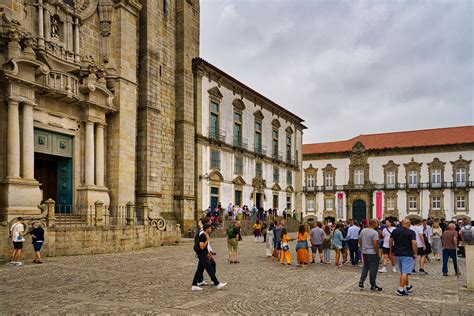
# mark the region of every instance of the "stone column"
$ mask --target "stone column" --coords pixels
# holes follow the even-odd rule
[[[8,135],[7,150],[7,178],[20,178],[20,140],[19,117],[19,102],[13,99],[9,99],[8,104],[8,124],[7,131]]]
[[[22,175],[24,179],[34,179],[34,138],[33,115],[33,105],[28,103],[23,103],[23,128],[22,139],[23,143],[22,150]]]
[[[474,242],[470,242],[465,244],[466,268],[466,270],[467,288],[470,290],[474,290]],[[458,267],[459,265],[459,260],[458,262]]]
[[[104,125],[100,123],[96,124],[95,145],[95,159],[96,157],[95,166],[95,184],[98,186],[104,186]]]
[[[76,62],[80,62],[79,49],[80,44],[79,39],[80,41],[79,28],[79,20],[76,16],[76,18],[74,18],[74,50],[75,60]]]
[[[51,17],[49,12],[50,11],[46,10],[44,12],[44,31],[45,39],[46,41],[50,41],[51,32],[50,25],[51,21]]]
[[[40,48],[44,48],[45,45],[44,40],[44,21],[43,0],[38,0],[38,46]]]
[[[89,121],[86,122],[85,141],[85,185],[94,185],[94,128],[94,123]]]

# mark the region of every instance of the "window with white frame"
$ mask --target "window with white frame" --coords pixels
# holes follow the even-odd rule
[[[234,169],[236,174],[238,174],[242,175],[243,173],[243,158],[241,157],[235,157],[235,162]]]
[[[325,182],[325,186],[328,187],[333,187],[334,181],[334,175],[332,174],[327,174],[326,177]]]
[[[220,151],[216,150],[211,150],[210,163],[211,169],[220,169],[220,162],[221,164],[220,155]]]
[[[395,210],[395,197],[387,197],[386,201],[387,205],[386,206],[387,210],[391,210],[389,211]]]
[[[410,196],[408,201],[409,210],[417,210],[418,208],[418,200],[416,196]]]
[[[256,171],[256,175],[257,177],[261,177],[263,176],[262,163],[260,162],[256,162],[255,165]]]
[[[308,211],[314,211],[315,207],[315,200],[313,199],[309,199],[307,203],[307,207]]]
[[[280,171],[279,173],[279,168],[274,166],[273,169],[273,181],[276,183],[280,182],[279,181],[279,177]]]
[[[440,186],[441,184],[441,170],[439,169],[433,169],[431,175],[431,182],[433,186]]]
[[[325,209],[328,210],[333,210],[334,208],[334,199],[332,198],[329,198],[325,199]]]
[[[418,183],[418,172],[414,170],[410,170],[408,176],[408,184],[411,186],[416,186]]]
[[[456,199],[456,209],[459,210],[465,210],[465,206],[466,198],[465,196],[457,196]]]
[[[307,178],[307,187],[311,188],[315,187],[315,176],[313,175],[308,175]]]
[[[357,185],[363,185],[364,183],[364,171],[360,169],[356,170],[355,169],[354,176],[354,184]]]
[[[395,171],[387,171],[386,176],[386,183],[387,187],[395,187],[396,182],[395,181]]]
[[[456,184],[459,185],[465,185],[466,181],[466,169],[464,168],[460,168],[456,169]]]
[[[441,208],[441,198],[438,196],[434,196],[436,197],[432,197],[432,209],[435,210],[440,210]]]

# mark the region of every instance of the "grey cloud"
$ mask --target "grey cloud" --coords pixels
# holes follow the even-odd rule
[[[305,133],[305,143],[351,138],[356,134],[474,124],[473,95],[473,2],[468,1],[263,1],[201,0],[201,56],[286,108],[304,118],[309,128]]]

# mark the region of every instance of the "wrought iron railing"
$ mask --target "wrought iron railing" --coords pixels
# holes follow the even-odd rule
[[[225,142],[226,138],[226,133],[225,131],[214,128],[210,127],[212,128],[209,128],[209,138],[215,140],[222,142]]]
[[[233,140],[233,146],[236,147],[244,149],[247,149],[248,147],[248,140],[244,138],[240,137],[234,137]]]
[[[266,146],[261,146],[255,145],[254,148],[255,153],[260,154],[258,155],[266,156],[267,152],[267,150]]]

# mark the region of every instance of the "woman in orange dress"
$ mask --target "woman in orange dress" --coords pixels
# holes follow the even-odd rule
[[[297,261],[298,265],[302,265],[303,267],[309,264],[309,260],[308,243],[307,241],[308,237],[308,233],[305,226],[304,225],[300,225],[297,237],[296,252],[297,250]]]

